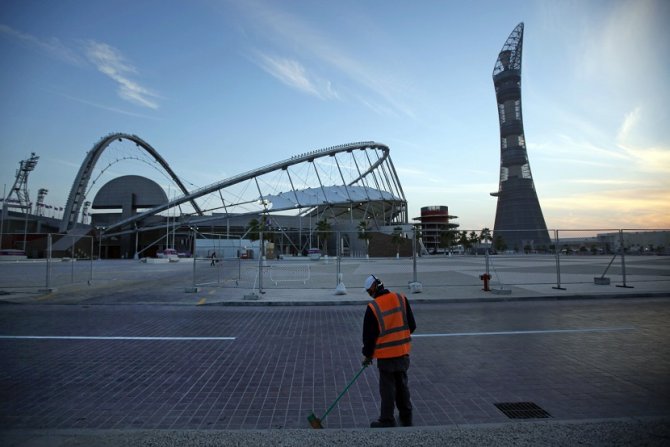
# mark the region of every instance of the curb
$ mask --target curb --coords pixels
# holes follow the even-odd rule
[[[409,298],[412,304],[418,303],[423,304],[452,304],[475,303],[506,302],[545,301],[574,300],[624,299],[665,298],[670,297],[670,293],[656,292],[640,292],[642,293],[589,295],[582,294],[576,295],[554,295],[542,296],[538,295],[519,297],[502,296],[479,298],[441,298],[433,299]],[[333,306],[356,305],[366,305],[370,300],[332,300],[310,301],[279,301],[245,300],[243,301],[232,301],[210,302],[204,303],[199,307],[216,306]]]

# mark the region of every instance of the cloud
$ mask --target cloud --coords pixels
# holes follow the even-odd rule
[[[404,176],[411,176],[419,178],[423,178],[431,172],[423,169],[413,168],[402,166],[397,166],[396,169],[398,173]]]
[[[407,193],[411,193],[425,195],[439,195],[448,196],[449,194],[476,197],[483,198],[488,201],[490,192],[497,190],[497,185],[490,183],[463,183],[445,184],[443,180],[431,185],[407,184],[403,185],[403,190]]]
[[[570,223],[575,224],[576,222],[597,224],[602,226],[604,222],[615,227],[624,227],[633,225],[639,228],[670,228],[670,214],[667,209],[670,202],[670,190],[663,188],[622,188],[622,189],[598,191],[543,199],[541,205],[546,214],[555,216],[552,220],[552,226],[560,227]],[[576,218],[568,216],[580,216]]]
[[[640,75],[657,72],[663,62],[658,51],[662,45],[667,48],[667,43],[659,42],[659,37],[664,35],[665,24],[663,20],[663,10],[667,9],[663,0],[642,0],[631,2],[620,2],[606,3],[605,9],[596,10],[601,22],[585,31],[586,35],[581,39],[583,52],[579,54],[579,63],[575,65],[580,74],[597,78],[600,83],[603,72],[614,82],[633,85]]]
[[[7,35],[30,47],[34,48],[54,58],[75,66],[84,67],[86,64],[85,60],[75,51],[69,48],[57,38],[41,39],[35,36],[21,32],[1,23],[0,26],[0,33]]]
[[[626,115],[617,135],[617,140],[621,142],[621,141],[625,141],[630,137],[631,132],[640,121],[640,107],[638,107]]]
[[[588,139],[584,139],[582,138],[578,140],[569,135],[563,134],[559,136],[562,141],[561,145],[559,147],[547,148],[553,152],[565,152],[578,155],[578,158],[583,160],[584,158],[589,156],[597,158],[599,160],[612,160],[616,159],[625,161],[629,160],[629,156],[619,148],[613,145],[613,148],[604,147],[593,143]]]
[[[338,74],[349,80],[353,89],[362,89],[364,93],[352,94],[353,98],[380,115],[399,114],[414,118],[414,112],[401,98],[410,96],[408,85],[399,84],[387,70],[383,69],[381,64],[363,63],[342,50],[335,41],[324,36],[320,29],[311,26],[305,21],[294,15],[273,9],[274,2],[261,2],[247,1],[239,5],[261,32],[270,35],[266,38],[274,45],[282,45],[313,60],[315,65],[331,67]],[[364,96],[373,98],[363,100]]]
[[[617,145],[624,150],[627,155],[636,166],[639,169],[645,172],[659,173],[670,176],[670,147],[659,145],[646,146],[636,143],[639,134],[644,134],[644,129],[640,129],[644,124],[644,115],[642,107],[637,107],[625,115],[617,134]]]
[[[58,92],[53,92],[64,97],[71,100],[94,107],[105,110],[125,115],[136,117],[149,119],[156,120],[160,118],[158,118],[143,114],[131,112],[124,110],[99,104],[79,98],[73,97],[73,96]]]
[[[158,104],[154,99],[157,95],[128,77],[128,74],[136,74],[137,70],[125,60],[120,51],[107,44],[91,41],[85,43],[84,48],[85,58],[79,52],[67,46],[57,38],[41,39],[33,35],[21,32],[6,25],[0,23],[0,33],[10,36],[23,44],[36,49],[56,59],[81,68],[88,67],[87,60],[95,66],[99,71],[118,83],[118,93],[121,98],[140,106],[152,109],[158,109]],[[107,110],[118,111],[113,109]]]
[[[255,61],[261,68],[288,86],[321,99],[337,99],[338,95],[329,81],[323,80],[315,76],[308,73],[304,66],[297,61],[280,57],[275,57],[258,52]]]
[[[640,185],[641,183],[637,181],[632,180],[610,179],[597,179],[589,178],[587,179],[571,179],[561,180],[561,182],[573,183],[578,184],[601,185],[627,186],[634,185]]]
[[[93,41],[89,41],[86,47],[86,54],[91,63],[93,63],[99,71],[118,83],[118,93],[120,97],[141,106],[153,109],[158,109],[158,104],[151,98],[157,98],[158,96],[136,82],[130,79],[127,75],[136,73],[136,68],[126,62],[124,57],[118,50],[107,44]]]
[[[657,173],[667,175],[666,179],[670,178],[670,148],[656,147],[643,148],[637,147],[626,147],[626,151],[631,155],[638,169],[650,173]],[[665,182],[670,188],[670,181],[666,180]]]
[[[591,166],[602,168],[613,168],[618,166],[612,162],[604,161],[590,161],[583,159],[576,158],[554,157],[545,157],[544,160],[545,162],[553,164],[554,166],[563,165]]]
[[[361,96],[358,96],[358,101],[366,107],[378,115],[383,116],[392,116],[396,115],[393,108],[379,103],[368,100]]]

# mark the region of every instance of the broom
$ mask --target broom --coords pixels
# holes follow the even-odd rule
[[[330,412],[335,406],[340,399],[357,379],[363,371],[369,364],[364,364],[362,368],[358,372],[345,388],[326,411],[321,419],[317,418],[313,411],[307,418],[312,428],[317,429],[323,429],[322,422]]]

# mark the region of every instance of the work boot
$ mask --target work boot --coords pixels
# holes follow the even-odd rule
[[[373,428],[389,428],[397,426],[394,420],[380,420],[382,419],[371,422],[370,427]]]
[[[409,427],[413,426],[412,418],[411,414],[410,416],[400,417],[399,420],[401,426],[405,427]]]

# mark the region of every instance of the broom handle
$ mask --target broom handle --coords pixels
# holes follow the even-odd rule
[[[369,365],[364,365],[358,372],[336,399],[326,411],[324,414],[321,419],[323,420],[335,406],[337,403],[350,387],[357,379],[360,375],[365,369]]]

